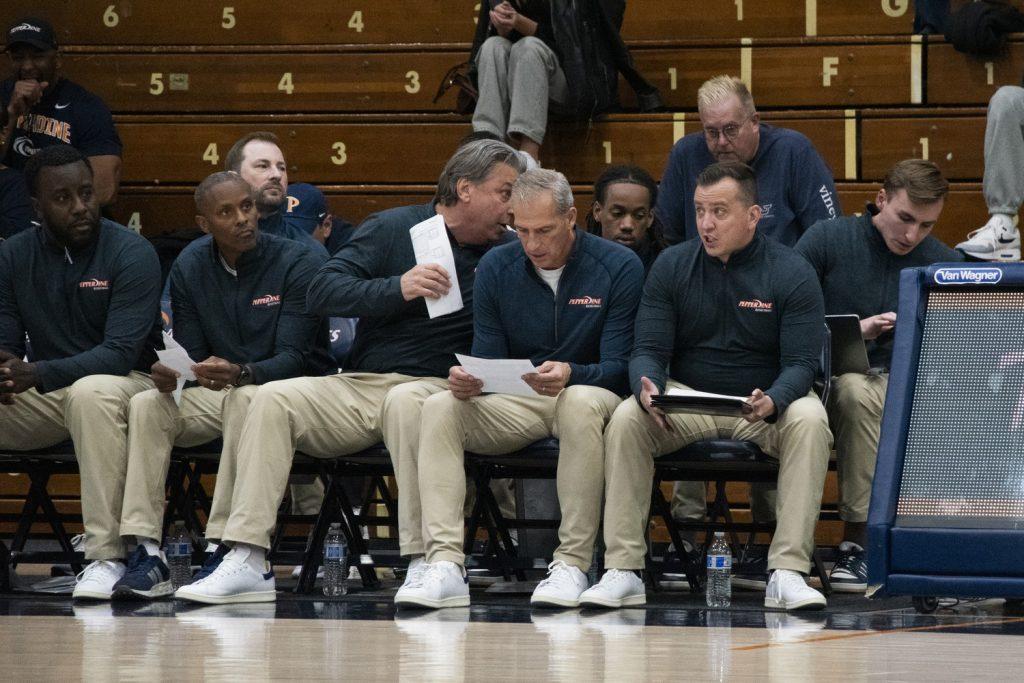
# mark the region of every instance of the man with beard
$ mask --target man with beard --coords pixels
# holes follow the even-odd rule
[[[120,179],[122,144],[114,126],[109,109],[99,97],[60,75],[61,57],[53,27],[46,21],[30,18],[17,21],[6,33],[6,50],[11,62],[11,77],[0,83],[0,163],[20,171],[35,152],[48,146],[59,144],[71,144],[88,158],[93,171],[94,192],[101,207],[109,205],[115,200]]]
[[[85,558],[92,561],[77,581],[74,597],[95,597],[124,573],[124,550],[119,533],[120,504],[127,458],[126,415],[130,397],[153,386],[146,373],[156,359],[154,349],[160,338],[160,265],[155,251],[144,238],[101,217],[89,159],[70,145],[54,145],[42,149],[26,163],[25,175],[40,229],[23,231],[0,244],[0,449],[26,450],[48,447],[72,438],[81,474],[81,504],[85,529]],[[32,355],[25,362],[26,334],[31,339]]]
[[[288,223],[284,217],[287,199],[288,181],[287,166],[276,134],[258,131],[247,134],[235,142],[225,158],[225,169],[240,174],[253,188],[256,194],[256,207],[259,217],[259,230],[263,232],[303,242],[324,256],[328,255],[326,248],[309,234]]]

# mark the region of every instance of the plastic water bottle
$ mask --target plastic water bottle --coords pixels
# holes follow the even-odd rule
[[[172,527],[165,542],[165,553],[170,573],[170,579],[175,590],[190,583],[192,579],[191,561],[192,551],[191,540],[184,527],[184,523],[176,522]]]
[[[347,575],[348,548],[346,539],[341,530],[340,523],[333,523],[329,530],[324,543],[324,569],[323,590],[324,596],[338,596],[347,594],[347,587],[346,583]]]
[[[731,603],[731,580],[732,560],[731,551],[724,537],[724,532],[715,532],[713,542],[707,553],[706,596],[706,604],[710,607],[728,607]]]

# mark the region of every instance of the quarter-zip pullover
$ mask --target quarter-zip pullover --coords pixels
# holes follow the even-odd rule
[[[306,312],[306,294],[309,283],[325,259],[319,254],[296,241],[261,233],[255,248],[240,255],[235,265],[236,276],[229,273],[223,265],[214,240],[208,235],[193,241],[181,253],[171,269],[170,281],[175,340],[198,362],[215,355],[235,364],[250,366],[255,384],[306,375],[321,375],[336,367],[328,354],[328,333],[326,321]]]
[[[908,254],[901,256],[890,251],[882,236],[872,223],[872,217],[879,210],[870,203],[862,216],[845,216],[832,220],[819,222],[812,226],[796,246],[796,251],[805,257],[815,270],[823,289],[826,314],[857,314],[861,319],[897,309],[900,271],[905,268],[926,266],[939,262],[960,262],[964,256],[929,235]],[[869,360],[873,367],[889,368],[895,334],[888,332],[873,340],[866,340]]]
[[[402,295],[400,279],[403,274],[417,265],[409,229],[437,214],[433,203],[390,209],[371,216],[357,229],[351,240],[324,265],[311,283],[308,294],[309,309],[321,315],[359,318],[346,372],[398,373],[419,377],[426,376],[447,377],[450,368],[456,364],[455,353],[468,353],[471,347],[475,269],[487,246],[460,245],[449,235],[464,307],[459,311],[432,319],[428,315],[425,301],[422,296],[407,302]]]
[[[569,383],[598,386],[619,394],[627,393],[627,367],[633,340],[633,325],[644,278],[643,264],[630,249],[575,228],[574,243],[555,292],[541,279],[518,240],[493,250],[482,259],[478,268],[474,312],[473,355],[485,358],[528,358],[535,366],[549,360],[569,363],[571,370]]]
[[[102,218],[97,236],[90,244],[74,251],[58,245],[44,227],[23,231],[0,244],[0,348],[19,356],[24,355],[26,333],[31,343],[31,361],[35,363],[39,390],[44,393],[68,386],[83,377],[96,374],[127,375],[133,370],[148,372],[156,358],[154,350],[160,343],[161,320],[159,310],[161,272],[158,257],[148,241],[120,225]]]
[[[653,266],[647,280],[637,316],[635,349],[630,361],[629,376],[632,389],[639,399],[643,375],[664,392],[667,366],[670,378],[698,390],[744,396],[759,388],[771,397],[777,410],[769,421],[777,419],[791,402],[807,394],[817,370],[824,338],[824,310],[821,289],[812,268],[792,249],[757,233],[751,243],[724,262],[707,254],[699,238],[666,249]]]

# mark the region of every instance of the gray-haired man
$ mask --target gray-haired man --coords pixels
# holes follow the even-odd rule
[[[318,315],[360,318],[347,372],[329,377],[292,379],[262,386],[253,397],[238,446],[238,466],[231,511],[221,540],[232,548],[210,575],[178,591],[175,597],[210,603],[274,600],[274,580],[264,557],[296,449],[320,458],[355,452],[383,440],[393,457],[402,498],[403,523],[419,504],[415,483],[407,485],[401,467],[403,449],[415,448],[419,434],[419,405],[430,395],[448,388],[446,378],[456,353],[471,350],[473,281],[476,265],[486,248],[506,237],[511,187],[524,167],[513,149],[498,141],[478,141],[459,148],[442,171],[435,199],[430,204],[396,208],[371,216],[357,231],[348,244],[325,265],[311,283],[307,302]],[[450,274],[437,264],[417,264],[409,229],[437,214],[444,218],[457,272]],[[456,277],[465,305],[460,311],[430,319],[424,299],[435,299],[449,291]],[[419,530],[400,527],[403,554],[415,554]]]

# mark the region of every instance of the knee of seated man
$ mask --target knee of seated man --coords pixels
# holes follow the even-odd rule
[[[619,404],[613,413],[606,428],[606,437],[613,437],[624,434],[634,434],[639,430],[649,428],[654,426],[652,421],[634,397],[631,396]]]
[[[558,411],[568,411],[569,415],[604,417],[607,409],[607,391],[599,387],[587,385],[574,385],[564,389],[558,397]]]
[[[832,402],[835,410],[845,415],[856,414],[861,414],[872,409],[872,403],[869,399],[870,388],[869,383],[872,378],[854,373],[848,373],[834,378],[832,389]]]
[[[483,53],[507,52],[511,49],[513,44],[506,38],[497,35],[487,38],[481,46],[479,50]]]
[[[154,388],[149,390],[143,391],[132,396],[129,402],[129,408],[130,412],[147,411],[156,407],[163,401],[167,400],[171,394],[163,394]]]
[[[68,388],[66,399],[68,403],[80,402],[84,401],[87,407],[90,402],[100,399],[115,397],[120,399],[122,395],[119,389],[119,381],[126,378],[112,375],[89,375],[79,379]]]
[[[434,394],[427,398],[423,403],[422,409],[425,414],[429,414],[433,418],[438,418],[442,416],[452,414],[468,405],[469,401],[456,398],[449,389]]]
[[[1024,88],[1019,86],[1003,85],[994,94],[990,100],[990,107],[1011,106],[1024,104]]]
[[[424,395],[418,382],[414,381],[396,385],[389,390],[385,396],[382,404],[384,413],[395,410],[402,412],[415,409],[424,402],[426,397]]]
[[[817,397],[807,396],[798,399],[788,406],[782,418],[787,424],[798,425],[803,428],[816,428],[828,431],[829,427],[827,414],[823,405]]]

